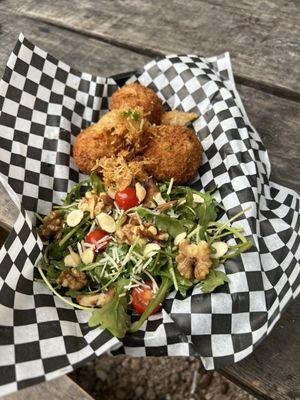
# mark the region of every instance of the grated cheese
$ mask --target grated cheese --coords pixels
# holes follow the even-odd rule
[[[169,186],[166,193],[168,194],[166,195],[170,195],[173,185],[174,181],[174,180],[173,176],[170,181]]]

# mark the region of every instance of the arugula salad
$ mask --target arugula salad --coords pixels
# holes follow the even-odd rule
[[[223,212],[222,206],[215,200],[213,192],[202,193],[188,186],[175,186],[172,178],[169,182],[158,183],[151,178],[117,192],[106,190],[97,172],[92,172],[90,178],[73,186],[62,205],[53,207],[51,212],[41,220],[39,232],[45,243],[42,259],[38,267],[41,276],[49,288],[65,302],[79,309],[93,311],[88,324],[92,327],[100,325],[120,339],[128,332],[136,332],[149,316],[159,311],[163,301],[171,290],[175,289],[185,296],[191,287],[198,285],[204,293],[212,293],[218,286],[228,283],[228,277],[217,268],[227,260],[236,256],[250,248],[252,244],[244,237],[242,229],[230,226],[232,222],[244,213],[239,213],[229,220],[218,222]],[[130,316],[132,310],[141,316],[135,323],[131,325]],[[233,237],[237,240],[235,245],[228,245],[228,240]]]

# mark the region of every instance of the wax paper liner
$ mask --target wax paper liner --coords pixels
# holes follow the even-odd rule
[[[220,200],[226,211],[223,218],[227,219],[243,209],[251,209],[232,225],[244,227],[246,237],[254,243],[251,250],[220,267],[229,277],[230,283],[221,287],[213,294],[205,294],[195,287],[184,299],[174,290],[164,303],[162,313],[151,317],[137,334],[127,336],[122,342],[100,328],[88,329],[89,312],[73,309],[54,296],[42,282],[33,280],[36,273],[35,265],[41,254],[42,244],[36,232],[34,212],[45,214],[64,197],[69,189],[82,178],[71,154],[76,135],[108,111],[111,95],[125,79],[99,77],[77,71],[37,47],[21,35],[9,59],[0,87],[0,170],[3,182],[17,194],[20,202],[20,214],[12,231],[0,253],[0,394],[4,394],[66,373],[108,350],[118,347],[117,353],[122,352],[133,356],[156,355],[198,355],[207,369],[214,369],[241,360],[249,354],[272,329],[286,306],[299,292],[300,273],[299,260],[300,237],[299,197],[295,192],[270,182],[270,164],[266,150],[258,134],[250,124],[234,84],[229,53],[207,59],[194,55],[169,55],[159,60],[151,61],[129,79],[150,87],[162,98],[165,108],[197,112],[200,116],[192,125],[200,138],[205,152],[200,174],[192,183],[196,188],[205,190],[217,185]]]

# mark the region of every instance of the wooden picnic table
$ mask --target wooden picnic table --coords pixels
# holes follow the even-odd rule
[[[192,53],[208,56],[230,51],[237,86],[250,119],[260,134],[269,152],[272,165],[272,180],[300,192],[300,43],[300,2],[287,2],[283,0],[242,0],[237,2],[226,0],[192,0],[188,2],[166,1],[147,2],[135,0],[112,1],[108,0],[63,0],[50,2],[46,0],[1,0],[0,5],[0,75],[2,73],[9,55],[21,31],[33,42],[56,57],[81,70],[95,74],[105,76],[136,69],[154,57],[169,53]],[[259,398],[266,399],[300,399],[299,373],[300,369],[300,337],[299,298],[287,310],[273,331],[249,357],[236,365],[224,368],[220,372]],[[53,382],[41,384],[37,387],[25,389],[28,399],[66,399],[91,398],[66,376]],[[23,399],[25,391],[5,398],[9,400]]]

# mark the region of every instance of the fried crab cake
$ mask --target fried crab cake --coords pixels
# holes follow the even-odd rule
[[[146,117],[149,122],[153,124],[159,124],[163,113],[162,100],[158,97],[154,91],[138,83],[131,83],[124,86],[112,94],[112,99],[111,110],[119,109],[141,107],[144,111]]]
[[[88,174],[90,174],[95,164],[96,160],[102,157],[107,156],[109,157],[116,154],[118,147],[122,147],[122,140],[116,141],[112,141],[111,138],[102,131],[97,123],[85,129],[77,136],[76,141],[74,147],[73,154],[75,162],[78,166],[81,172]]]
[[[187,128],[182,126],[162,126],[148,128],[153,138],[149,143],[144,153],[144,158],[149,162],[144,166],[149,174],[159,181],[170,180],[173,176],[175,184],[184,184],[189,182],[196,174],[201,164],[203,149],[199,139],[194,132]]]
[[[106,114],[95,124],[83,130],[77,137],[73,153],[74,159],[80,170],[85,173],[90,174],[97,160],[103,157],[110,157],[114,155],[121,154],[132,157],[141,153],[144,149],[148,142],[149,138],[147,130],[150,124],[143,116],[143,112],[139,107],[129,112],[124,111],[114,110]]]

